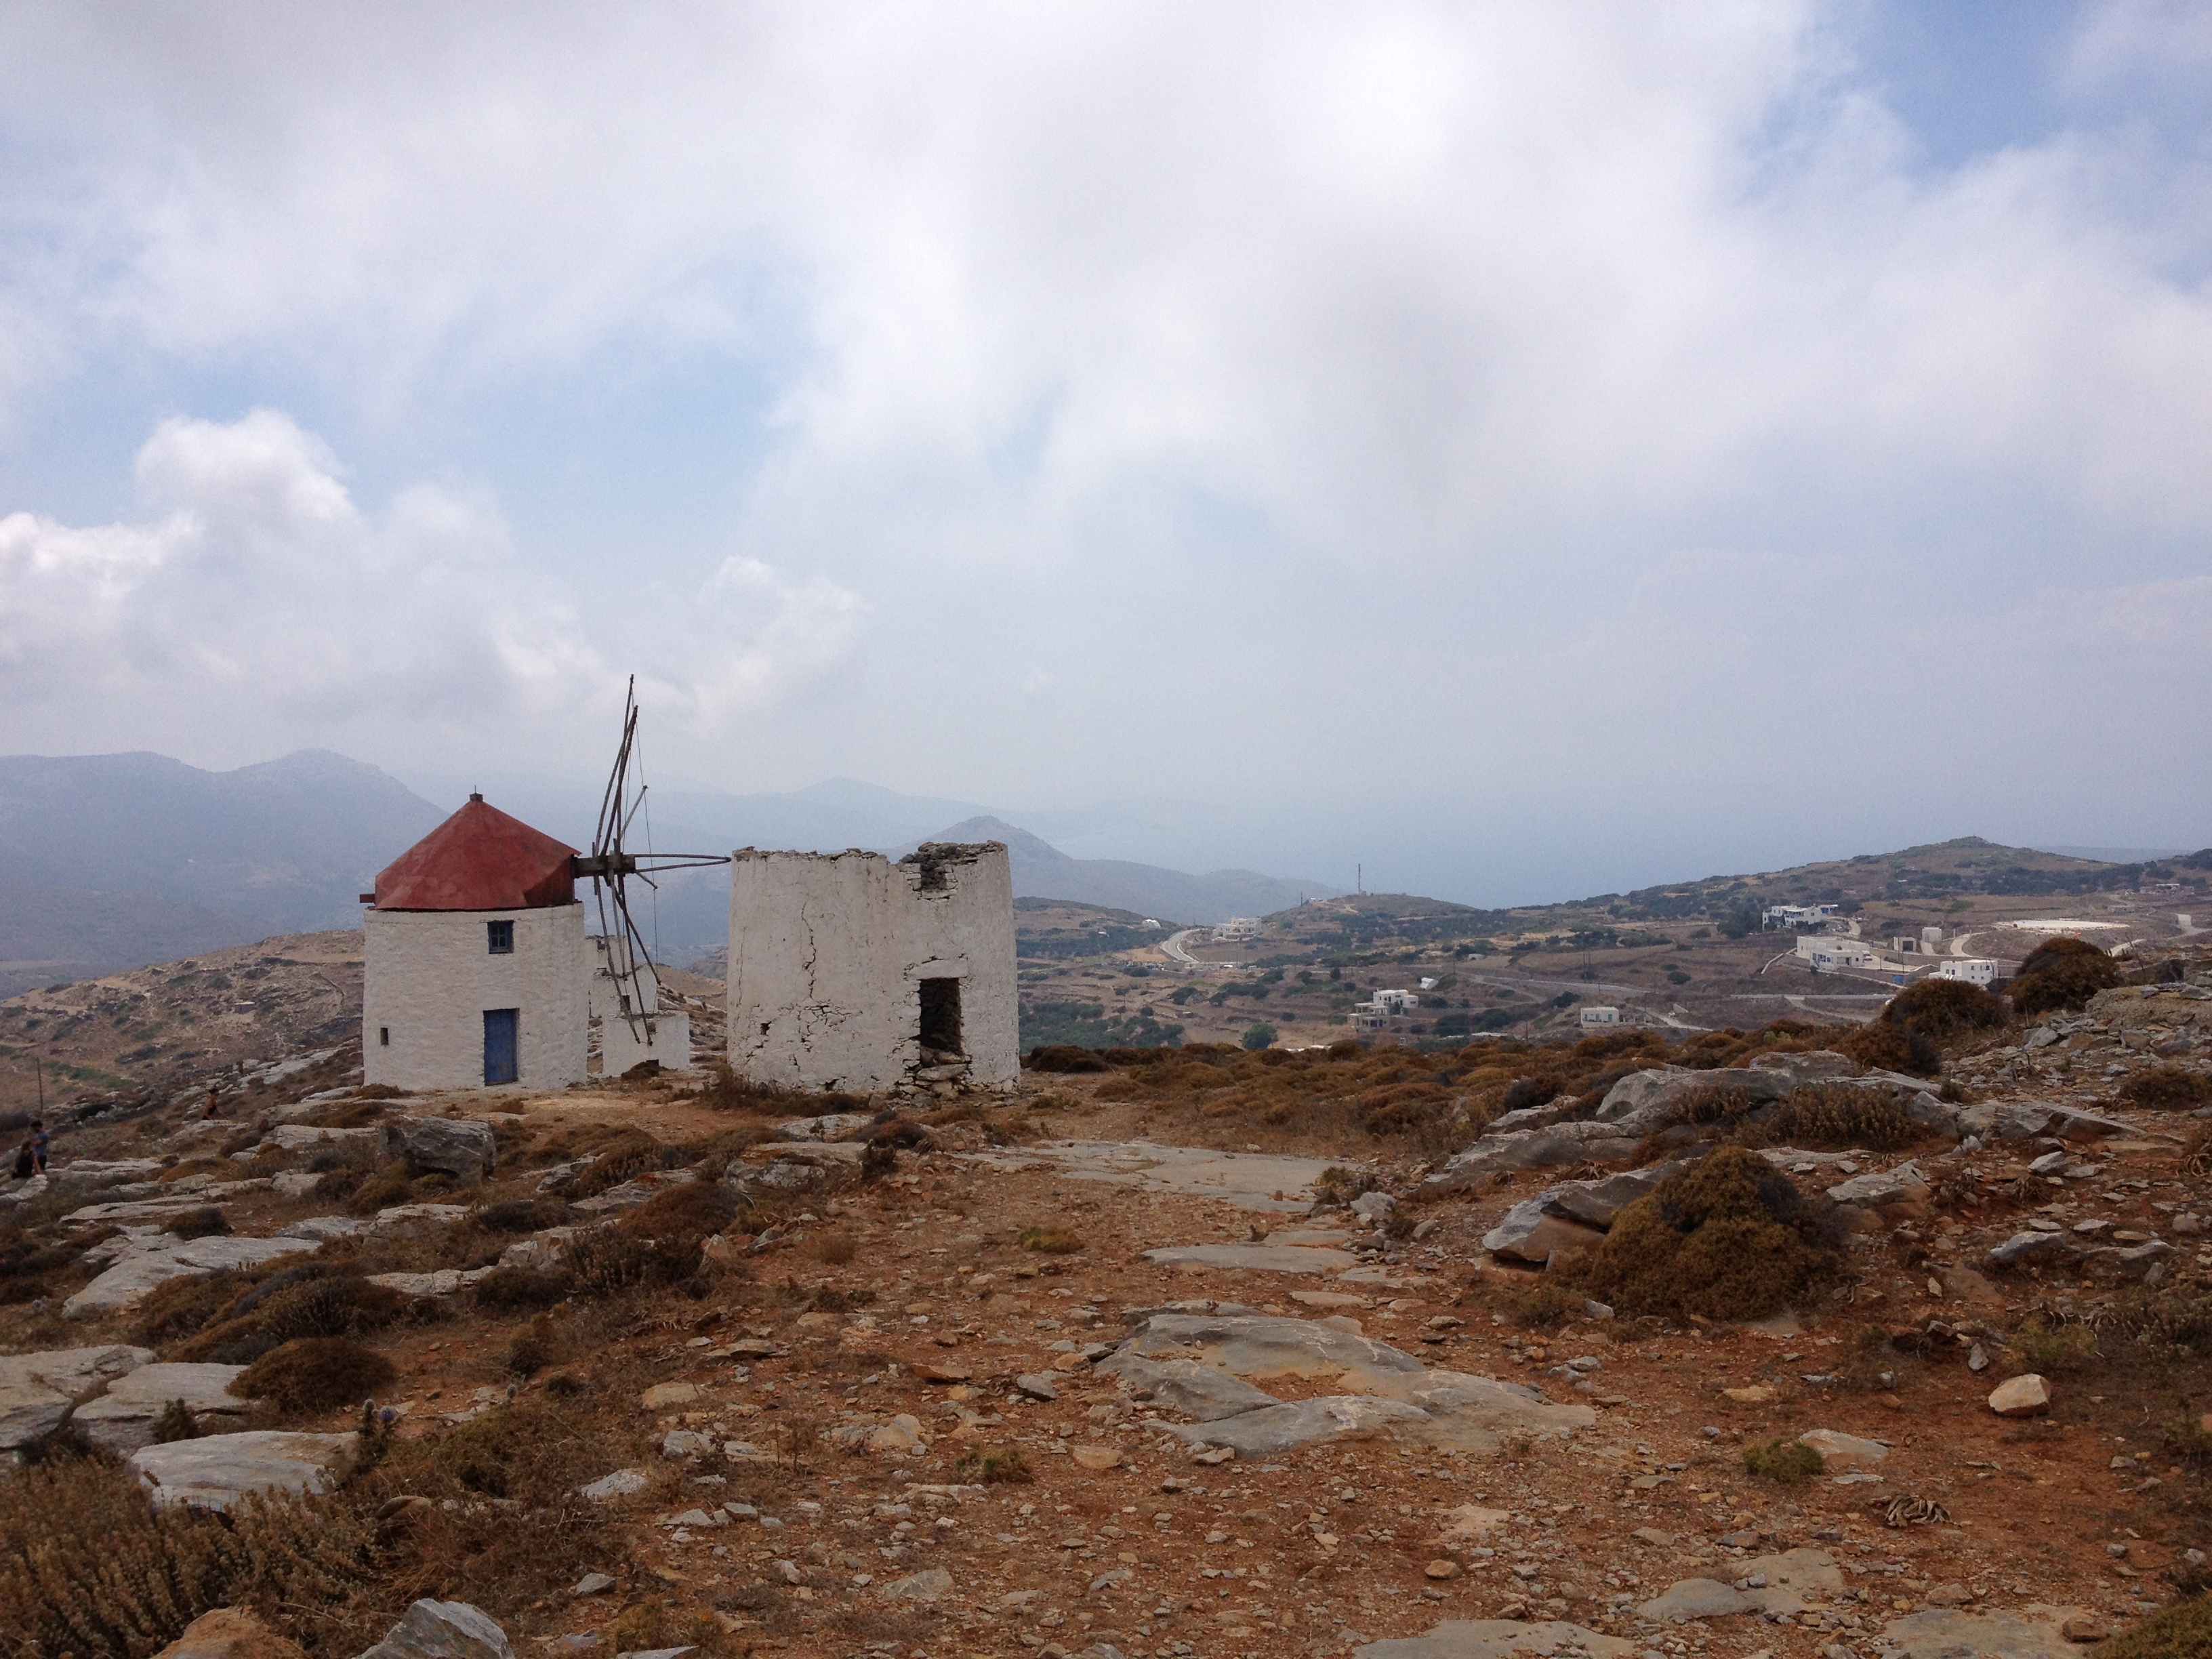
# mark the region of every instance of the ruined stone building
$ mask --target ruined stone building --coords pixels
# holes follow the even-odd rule
[[[603,1077],[617,1078],[637,1065],[652,1060],[670,1069],[687,1069],[691,1062],[690,1014],[664,1002],[653,964],[635,951],[629,938],[617,934],[591,938],[592,965],[587,1002],[590,1028],[599,1042]]]
[[[1019,1076],[1015,929],[1008,848],[999,842],[927,844],[898,862],[857,848],[836,854],[739,849],[732,860],[727,1000],[728,1060],[741,1076],[789,1086],[876,1093],[960,1085],[1011,1087]]]
[[[586,1074],[588,966],[584,907],[575,897],[571,848],[471,795],[469,802],[380,873],[366,902],[363,1024],[365,1081],[413,1090],[508,1084],[549,1089],[581,1079]]]

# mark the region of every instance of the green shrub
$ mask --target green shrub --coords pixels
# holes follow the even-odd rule
[[[1796,1440],[1776,1438],[1765,1443],[1747,1447],[1743,1454],[1743,1465],[1748,1474],[1783,1484],[1798,1484],[1819,1475],[1826,1468],[1824,1459],[1817,1450]]]
[[[1267,1024],[1256,1022],[1246,1028],[1241,1040],[1242,1047],[1248,1051],[1257,1051],[1268,1048],[1277,1041],[1278,1034],[1276,1028]]]

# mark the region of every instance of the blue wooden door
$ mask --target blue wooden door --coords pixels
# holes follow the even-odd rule
[[[510,1008],[483,1011],[483,1041],[484,1082],[488,1085],[512,1083],[519,1079],[519,1009]]]

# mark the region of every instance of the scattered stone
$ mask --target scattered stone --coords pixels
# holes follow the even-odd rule
[[[678,1406],[689,1404],[698,1399],[700,1391],[696,1384],[678,1382],[657,1384],[648,1388],[641,1395],[641,1405],[648,1411],[662,1411]]]
[[[495,1135],[491,1125],[479,1121],[429,1118],[402,1118],[379,1127],[378,1155],[382,1161],[403,1161],[414,1174],[441,1173],[459,1181],[489,1176],[496,1161]]]
[[[1091,1472],[1104,1472],[1120,1466],[1122,1462],[1122,1454],[1120,1448],[1109,1445],[1085,1443],[1075,1445],[1071,1451],[1072,1460],[1080,1468]]]
[[[1887,1171],[1865,1173],[1850,1178],[1826,1188],[1826,1196],[1835,1203],[1877,1209],[1900,1204],[1924,1204],[1932,1195],[1932,1190],[1915,1162],[1908,1162]]]
[[[2052,1397],[2049,1383],[2040,1375],[2027,1374],[2009,1379],[1997,1387],[1988,1397],[1989,1408],[2000,1416],[2013,1417],[2039,1415],[2047,1411]]]
[[[885,1601],[910,1601],[934,1602],[953,1589],[953,1581],[949,1571],[941,1568],[929,1568],[876,1587],[874,1592],[878,1600]]]
[[[2077,1614],[2065,1619],[2061,1625],[2061,1634],[2069,1642],[2086,1644],[2108,1640],[2112,1633],[2112,1627],[2106,1620],[2094,1614]]]
[[[1042,1401],[1054,1401],[1059,1398],[1057,1385],[1051,1377],[1040,1374],[1024,1374],[1014,1377],[1014,1385],[1018,1391],[1030,1398]]]
[[[144,1446],[131,1454],[128,1462],[159,1510],[183,1505],[225,1512],[249,1493],[266,1492],[320,1493],[327,1489],[331,1471],[345,1459],[355,1443],[354,1435],[266,1431],[249,1431]]]
[[[2017,1233],[1988,1251],[1987,1259],[1993,1266],[2010,1266],[2029,1258],[2074,1256],[2080,1248],[2063,1232],[2031,1231]]]
[[[617,1581],[611,1576],[604,1572],[595,1571],[586,1574],[568,1592],[573,1599],[583,1599],[599,1595],[615,1588]]]
[[[634,1493],[643,1489],[649,1484],[648,1477],[641,1470],[623,1468],[577,1487],[578,1494],[594,1503]]]
[[[1589,1249],[1604,1239],[1604,1231],[1551,1212],[1549,1194],[1516,1204],[1497,1224],[1482,1237],[1483,1248],[1499,1256],[1543,1265],[1547,1265],[1556,1252]]]
[[[512,1647],[500,1626],[476,1607],[467,1603],[423,1599],[415,1601],[380,1642],[359,1656],[359,1659],[514,1659]]]
[[[1439,1558],[1428,1562],[1424,1569],[1425,1576],[1432,1580],[1445,1581],[1459,1577],[1462,1570],[1458,1563],[1447,1558]]]

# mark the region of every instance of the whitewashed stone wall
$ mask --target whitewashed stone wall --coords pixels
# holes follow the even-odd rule
[[[366,911],[363,1036],[365,1081],[413,1090],[483,1085],[484,1010],[519,1008],[519,1081],[527,1088],[554,1088],[582,1079],[586,1072],[588,963],[581,902],[561,906],[499,911]],[[514,951],[499,956],[488,951],[487,923],[496,919],[514,922]]]
[[[728,1059],[740,1075],[791,1086],[870,1093],[957,1079],[983,1085],[1012,1085],[1019,1076],[1015,928],[1008,853],[1002,842],[927,848],[900,864],[863,850],[830,854],[740,849],[733,855],[727,1007]],[[921,981],[937,976],[960,980],[964,1066],[924,1066],[919,1041]]]
[[[649,962],[637,961],[632,972],[629,951],[621,939],[593,935],[588,941],[592,965],[588,994],[589,1025],[599,1036],[602,1077],[616,1078],[645,1060],[654,1060],[668,1069],[687,1069],[692,1061],[689,1012],[663,1006],[656,975]],[[617,974],[629,973],[638,1019],[624,1015]]]

